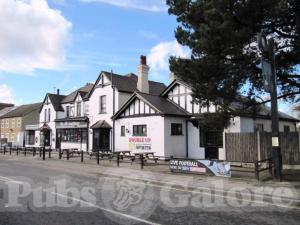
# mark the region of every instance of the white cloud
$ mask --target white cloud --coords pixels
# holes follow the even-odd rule
[[[166,5],[165,0],[79,0],[82,2],[89,3],[94,2],[98,2],[108,4],[119,7],[136,9],[141,10],[155,12],[166,11],[167,9]]]
[[[5,84],[1,84],[0,87],[0,102],[3,103],[15,103],[15,100],[12,89],[11,89]]]
[[[153,47],[150,51],[150,53],[147,57],[148,59],[148,63],[151,69],[151,73],[155,78],[159,78],[157,76],[164,73],[169,72],[169,58],[170,56],[174,56],[184,58],[186,58],[190,56],[190,50],[185,47],[181,45],[176,41],[172,41],[170,42],[162,42]]]
[[[14,73],[28,74],[32,72],[36,69],[57,69],[63,66],[65,60],[64,47],[69,38],[69,32],[72,26],[72,24],[64,18],[60,11],[56,10],[50,8],[45,0],[0,0],[0,13],[1,17],[0,24],[0,71],[4,71]]]

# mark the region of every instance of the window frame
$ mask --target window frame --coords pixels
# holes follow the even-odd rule
[[[122,125],[121,128],[121,135],[119,136],[124,137],[126,136],[126,129],[124,125]]]
[[[99,97],[99,114],[106,114],[107,112],[107,101],[106,97],[107,97],[106,95],[102,95],[100,96]]]
[[[183,134],[183,124],[181,123],[171,123],[171,136],[182,136]],[[180,132],[179,129],[176,130],[175,128],[179,128],[180,126],[181,128]]]
[[[80,112],[82,111],[81,108],[81,102],[77,102],[76,109],[76,113],[77,117],[80,117],[82,113]]]
[[[132,136],[141,137],[147,137],[147,125],[145,124],[141,125],[133,125],[133,129]]]

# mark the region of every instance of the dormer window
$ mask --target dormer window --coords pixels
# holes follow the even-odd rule
[[[66,106],[66,116],[67,118],[70,117],[70,107],[68,106]]]
[[[77,102],[77,115],[78,117],[81,116],[81,102]]]

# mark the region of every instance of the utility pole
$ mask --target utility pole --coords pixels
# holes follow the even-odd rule
[[[273,172],[273,177],[278,180],[282,181],[282,158],[280,146],[279,135],[279,120],[278,113],[277,90],[277,82],[275,62],[275,54],[274,49],[275,47],[273,38],[270,38],[268,41],[264,33],[262,32],[258,34],[258,46],[262,53],[262,71],[264,82],[265,90],[270,93],[271,99],[271,110],[272,132],[272,150]]]

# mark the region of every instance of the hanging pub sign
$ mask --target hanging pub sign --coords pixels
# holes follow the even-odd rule
[[[230,163],[220,162],[213,160],[203,160],[183,159],[171,159],[170,162],[170,168],[171,172],[193,173],[196,174],[209,174],[217,176],[230,177],[231,177],[231,172]]]

